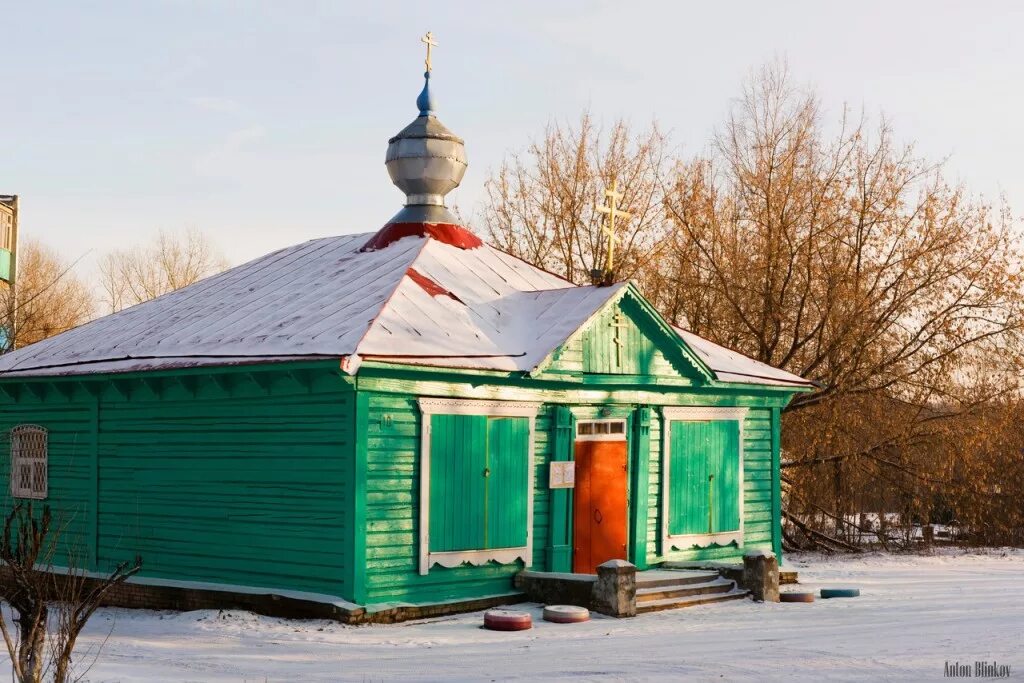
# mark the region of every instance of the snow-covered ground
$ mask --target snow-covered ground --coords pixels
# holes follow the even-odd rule
[[[589,624],[559,625],[541,621],[539,605],[523,605],[534,614],[535,628],[512,634],[482,630],[480,613],[388,626],[345,626],[329,622],[280,620],[246,613],[209,611],[178,613],[108,609],[97,613],[78,649],[85,652],[111,634],[87,679],[107,681],[355,681],[597,680],[942,680],[945,662],[993,661],[1011,666],[1011,680],[1024,677],[1024,550],[996,550],[966,553],[945,550],[930,556],[891,556],[876,554],[860,557],[787,556],[786,569],[798,569],[803,587],[856,586],[863,590],[860,599],[819,600],[812,604],[757,604],[741,601],[669,611],[620,620],[596,616]]]

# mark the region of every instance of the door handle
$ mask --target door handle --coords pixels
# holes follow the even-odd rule
[[[600,511],[599,509],[595,509],[593,513],[593,517],[595,522],[599,524],[603,521],[603,516]]]
[[[483,476],[485,477],[489,477],[490,473],[490,469],[488,468],[484,468],[483,472]]]

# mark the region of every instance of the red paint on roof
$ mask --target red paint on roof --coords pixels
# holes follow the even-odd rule
[[[402,238],[410,236],[430,237],[443,243],[463,249],[473,249],[483,245],[482,240],[465,227],[454,224],[436,223],[391,223],[385,226],[363,245],[361,251],[369,251],[382,249]]]
[[[413,268],[409,268],[406,273],[414,282],[430,295],[434,297],[442,295],[448,296],[457,301],[461,301],[455,294],[441,286],[433,280],[422,274]]]

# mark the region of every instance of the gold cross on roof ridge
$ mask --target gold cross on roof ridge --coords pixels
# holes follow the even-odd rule
[[[604,195],[608,201],[608,205],[596,204],[595,209],[598,213],[607,215],[603,231],[608,238],[608,245],[606,253],[606,275],[610,277],[614,263],[614,252],[615,244],[618,239],[615,230],[615,218],[631,219],[631,213],[618,208],[618,201],[623,198],[623,194],[617,191],[617,178],[613,177],[610,189],[605,190]]]
[[[431,56],[431,48],[439,45],[434,40],[433,33],[429,31],[421,38],[421,42],[425,44],[427,49],[425,64],[426,70],[428,72],[432,71]]]

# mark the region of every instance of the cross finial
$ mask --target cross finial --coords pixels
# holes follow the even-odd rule
[[[608,244],[606,252],[606,260],[604,277],[607,284],[611,284],[611,280],[613,272],[615,244],[618,240],[615,228],[615,218],[631,219],[631,214],[618,208],[618,201],[623,198],[623,194],[617,191],[617,178],[613,177],[610,189],[605,190],[604,195],[608,201],[608,205],[597,204],[595,208],[597,212],[607,216],[603,230],[608,239]]]
[[[432,70],[431,59],[431,48],[439,45],[434,40],[433,33],[429,31],[420,39],[426,46],[427,50],[425,63],[426,71],[429,72]]]

